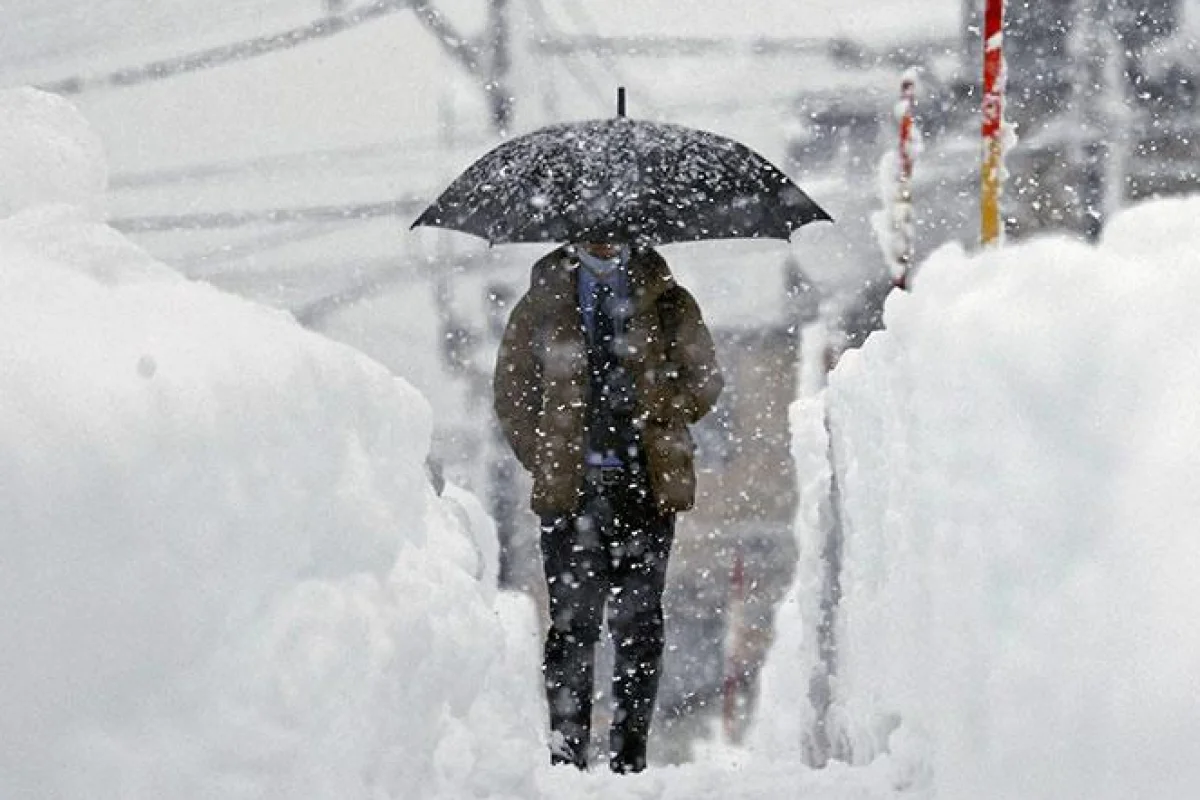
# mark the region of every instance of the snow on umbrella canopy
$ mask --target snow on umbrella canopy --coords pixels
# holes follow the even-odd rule
[[[781,171],[748,147],[717,134],[676,125],[618,117],[548,126],[499,145],[464,171],[413,224],[450,228],[479,236],[492,243],[596,241],[628,241],[651,245],[725,238],[788,238],[795,229],[814,220],[832,219]]]

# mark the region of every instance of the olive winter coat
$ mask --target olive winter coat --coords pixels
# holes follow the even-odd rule
[[[589,382],[587,378],[587,340],[578,304],[578,261],[570,247],[562,247],[542,258],[533,266],[530,289],[514,306],[501,342],[494,378],[494,405],[501,427],[518,460],[533,476],[532,509],[540,515],[575,512],[583,490]],[[624,363],[632,374],[637,403],[635,422],[640,434],[652,491],[659,511],[686,511],[695,501],[694,447],[688,427],[709,412],[723,386],[712,341],[693,296],[673,280],[665,262],[654,250],[634,250],[629,266],[632,313],[626,325]]]

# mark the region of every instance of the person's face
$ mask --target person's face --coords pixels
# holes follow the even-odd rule
[[[620,251],[620,245],[613,243],[595,242],[597,243],[585,243],[582,248],[595,258],[606,260],[616,257]]]

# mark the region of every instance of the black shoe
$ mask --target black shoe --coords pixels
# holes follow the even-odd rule
[[[612,772],[619,774],[628,774],[641,772],[647,767],[645,757],[624,758],[624,757],[615,756],[610,759],[609,765]]]
[[[643,771],[647,766],[645,738],[635,737],[625,737],[609,755],[609,766],[612,772],[619,774],[637,773]]]
[[[573,766],[582,771],[587,770],[586,749],[578,742],[569,741],[559,732],[555,731],[551,733],[549,745],[552,765],[568,765]]]
[[[647,767],[647,736],[636,726],[628,726],[629,719],[617,721],[610,732],[609,766],[614,773],[623,774],[642,772]]]

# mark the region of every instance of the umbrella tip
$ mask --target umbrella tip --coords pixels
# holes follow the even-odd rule
[[[624,86],[619,86],[617,89],[617,113],[618,117],[626,117],[626,90]]]

